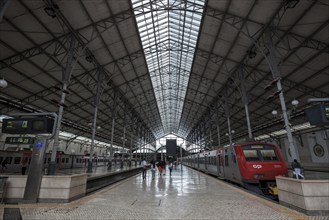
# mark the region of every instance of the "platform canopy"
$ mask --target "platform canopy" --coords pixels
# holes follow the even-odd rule
[[[107,142],[113,141],[115,145],[131,148],[148,144],[156,148],[156,141],[169,134],[174,134],[186,140],[187,147],[197,144],[213,146],[228,143],[228,117],[231,123],[229,129],[234,130],[233,141],[249,137],[245,109],[247,105],[253,137],[268,134],[283,129],[282,109],[279,97],[283,93],[290,125],[306,123],[304,109],[310,106],[308,98],[329,98],[329,92],[329,38],[328,34],[329,24],[329,2],[324,0],[275,0],[271,1],[255,0],[88,0],[5,0],[0,2],[0,78],[8,81],[6,88],[1,80],[0,97],[1,114],[8,115],[19,112],[58,112],[60,106],[64,107],[61,130],[90,138],[95,105],[98,109],[97,124],[96,140]],[[282,86],[277,88],[278,80]],[[273,110],[277,113],[274,117]]]

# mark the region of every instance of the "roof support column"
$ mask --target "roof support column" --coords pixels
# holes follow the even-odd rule
[[[289,144],[289,148],[291,156],[290,160],[298,159],[296,160],[300,159],[298,157],[297,150],[293,142],[292,132],[291,130],[287,112],[284,96],[282,87],[281,82],[281,76],[280,72],[276,58],[274,45],[271,36],[271,31],[269,28],[266,33],[267,45],[267,47],[269,51],[269,57],[270,67],[272,74],[274,80],[277,80],[277,87],[279,94],[280,104],[281,102],[282,115],[287,133],[287,136]]]
[[[248,105],[248,96],[246,90],[244,74],[243,69],[243,65],[240,66],[239,76],[241,84],[242,100],[244,105],[246,116],[247,125],[248,129],[248,136],[250,140],[253,139],[252,130],[250,120]]]
[[[212,142],[212,127],[210,122],[210,126],[209,129],[210,127],[209,132],[209,136],[210,134],[209,139],[209,147],[211,151],[213,147],[212,144],[213,140]]]
[[[218,149],[221,145],[221,141],[220,132],[220,123],[219,108],[219,101],[217,101],[216,104],[216,114],[217,124],[216,122],[217,129],[218,145]]]
[[[99,70],[98,73],[97,85],[96,92],[96,96],[94,102],[95,107],[94,110],[94,114],[92,126],[92,133],[90,150],[88,162],[87,173],[92,173],[92,169],[93,153],[94,144],[95,140],[95,136],[97,127],[96,128],[97,121],[98,107],[100,103],[100,100],[102,93],[104,90],[102,86],[103,77],[102,71]]]
[[[225,112],[227,120],[228,128],[228,129],[229,145],[232,146],[232,134],[231,127],[230,116],[230,112],[228,100],[228,92],[226,87],[225,92]]]
[[[110,151],[109,160],[108,169],[111,169],[112,163],[112,161],[111,163],[114,154],[113,151],[114,132],[115,126],[115,121],[117,106],[117,94],[115,90],[114,91],[114,100],[113,98],[114,103],[113,104],[114,108],[112,110],[112,121],[111,134],[111,138]]]
[[[126,118],[127,112],[125,112],[124,115],[123,130],[123,137],[122,144],[122,148],[125,148],[126,134]],[[126,102],[125,105],[125,109],[127,109],[126,106]]]
[[[138,148],[137,148],[139,151],[139,155],[136,155],[140,157],[138,158],[141,159],[141,149],[142,151],[141,146],[140,135],[141,125],[138,124],[137,127],[137,140]]]
[[[48,169],[48,175],[55,175],[56,165],[56,156],[57,150],[59,143],[59,135],[64,107],[64,105],[67,92],[68,93],[67,89],[70,82],[70,79],[73,69],[74,51],[75,39],[73,35],[71,37],[70,46],[67,57],[67,61],[65,69],[63,72],[62,77],[63,84],[61,98],[59,105],[58,117],[56,127],[53,146],[52,150],[51,159]]]
[[[198,140],[198,143],[200,147],[200,151],[201,149],[201,128],[202,127],[198,128],[197,133],[198,131],[198,138],[197,136]]]

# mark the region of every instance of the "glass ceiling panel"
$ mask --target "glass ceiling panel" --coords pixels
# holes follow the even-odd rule
[[[202,16],[205,0],[132,0],[132,3],[140,36],[145,53],[145,57],[153,86],[162,123],[164,129],[163,133],[177,133],[189,79]]]

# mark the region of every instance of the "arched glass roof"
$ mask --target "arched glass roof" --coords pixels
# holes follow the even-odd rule
[[[156,1],[152,2],[147,0],[132,0],[134,10],[141,41],[145,54],[145,58],[150,75],[163,127],[164,134],[172,133],[177,133],[185,98],[196,45],[198,37],[204,4],[204,0],[196,0],[182,1],[168,0],[164,6],[165,2]],[[168,10],[156,10],[160,7]],[[141,11],[145,13],[138,13]]]

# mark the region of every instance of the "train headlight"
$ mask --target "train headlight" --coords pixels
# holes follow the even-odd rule
[[[264,174],[255,174],[254,177],[255,179],[259,179],[264,177]]]

